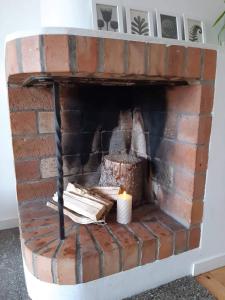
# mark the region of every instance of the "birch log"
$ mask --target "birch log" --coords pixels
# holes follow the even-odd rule
[[[132,195],[133,199],[133,207],[140,205],[142,201],[144,186],[143,187],[144,167],[144,159],[132,155],[122,154],[118,154],[116,155],[106,155],[103,160],[101,174],[100,182],[100,186],[122,186],[128,193]]]

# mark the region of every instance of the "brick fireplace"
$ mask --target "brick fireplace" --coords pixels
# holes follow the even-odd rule
[[[13,40],[7,43],[6,54],[6,64],[9,87],[9,100],[19,208],[21,237],[24,258],[29,271],[41,280],[61,284],[73,284],[86,282],[123,271],[199,247],[203,209],[205,184],[211,126],[216,62],[216,52],[211,50],[187,47],[90,37],[58,35],[40,35]],[[45,76],[49,76],[60,82],[60,95],[62,126],[64,173],[64,183],[77,182],[86,186],[97,185],[101,174],[101,163],[103,156],[109,153],[123,153],[133,151],[137,156],[144,157],[147,163],[142,205],[133,210],[133,222],[126,226],[116,224],[113,213],[108,217],[106,226],[88,225],[77,225],[65,217],[66,238],[63,242],[58,240],[58,218],[55,212],[45,206],[46,200],[52,197],[56,189],[56,167],[52,91],[51,86],[43,86],[40,80],[37,85],[29,86],[29,83]]]

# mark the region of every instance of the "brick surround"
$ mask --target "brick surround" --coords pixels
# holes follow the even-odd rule
[[[24,257],[29,270],[40,280],[61,284],[72,284],[85,282],[122,271],[198,247],[200,238],[200,226],[202,221],[209,143],[211,127],[216,63],[216,51],[204,49],[89,37],[58,35],[47,35],[22,38],[8,42],[6,48],[6,65],[9,87],[9,101],[17,186],[17,193],[20,211],[21,235]],[[150,146],[146,156],[150,162],[151,174],[148,181],[152,201],[162,209],[151,205],[137,208],[133,221],[128,227],[116,224],[112,215],[107,221],[107,227],[89,226],[77,226],[66,218],[67,239],[62,243],[57,240],[58,228],[57,215],[43,204],[55,192],[56,182],[55,149],[51,87],[22,87],[22,83],[31,76],[47,75],[77,78],[82,86],[61,86],[62,127],[64,150],[64,164],[65,182],[72,180],[82,183],[90,182],[95,184],[98,177],[102,154],[108,153],[108,138],[112,133],[112,129],[104,125],[94,137],[91,129],[92,123],[85,123],[85,130],[81,126],[83,121],[82,106],[86,99],[81,89],[88,79],[98,85],[104,81],[116,86],[106,87],[115,98],[123,94],[124,87],[118,87],[118,84],[137,83],[138,87],[131,87],[135,95],[142,99],[146,98],[143,108],[151,100],[150,128],[145,127],[145,136]],[[130,115],[135,112],[128,108],[121,119],[127,121],[120,124],[119,133],[129,132]],[[79,155],[90,146],[84,143],[79,151],[74,147],[91,138],[94,142],[88,152],[88,162],[85,155]],[[85,89],[90,88],[88,95],[98,95],[98,88],[86,84]],[[163,102],[159,102],[159,96],[149,100],[149,90],[152,95],[163,95]],[[112,112],[105,110],[106,119],[112,119]],[[159,82],[166,82],[163,87],[154,87]],[[164,120],[164,128],[160,130],[160,120]],[[75,146],[71,147],[71,139]],[[97,147],[100,140],[101,148]]]

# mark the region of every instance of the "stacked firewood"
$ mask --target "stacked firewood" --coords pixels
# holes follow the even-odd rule
[[[117,198],[120,188],[118,187],[95,187],[88,189],[81,186],[77,184],[73,184],[69,183],[66,189],[63,194],[64,204],[64,214],[70,218],[77,223],[84,224],[96,223],[100,223],[104,222],[106,214],[108,214]],[[48,201],[47,205],[55,210],[59,209],[57,205],[58,199],[57,194],[54,194],[52,201]]]

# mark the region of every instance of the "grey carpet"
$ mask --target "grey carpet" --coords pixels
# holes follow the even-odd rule
[[[19,237],[19,229],[13,229],[0,231],[0,300],[28,300],[29,298],[27,294],[23,271]],[[197,283],[195,279],[190,277],[186,277],[160,287],[156,289],[150,290],[136,296],[126,299],[133,300],[175,300],[179,299],[190,300],[214,300],[215,298],[211,296],[207,290]]]
[[[21,251],[20,247],[19,234],[19,230],[17,228],[13,229],[0,231],[0,300],[25,300],[29,299],[27,294],[23,270]]]
[[[185,299],[192,300],[216,300],[211,294],[192,277],[184,277],[184,278],[174,281],[168,284],[162,286],[158,288],[147,291],[143,293],[126,299],[127,300],[179,300],[187,300]]]

